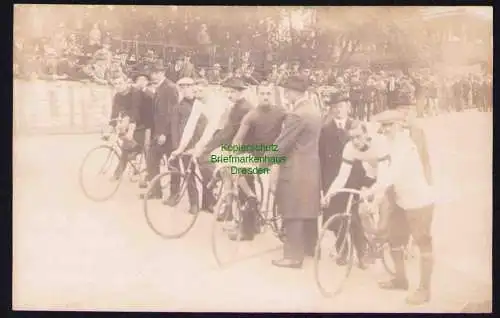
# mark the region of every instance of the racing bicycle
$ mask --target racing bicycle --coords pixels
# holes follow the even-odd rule
[[[315,251],[314,266],[314,276],[316,284],[322,295],[326,297],[331,297],[339,294],[342,290],[351,272],[354,260],[353,253],[354,248],[351,231],[353,221],[352,216],[352,212],[355,206],[368,206],[368,202],[362,197],[360,191],[353,189],[344,188],[335,192],[334,195],[345,194],[348,196],[346,208],[342,213],[334,214],[326,220],[320,232]],[[368,245],[367,256],[380,260],[386,272],[391,275],[395,274],[390,251],[389,243],[385,240],[376,239],[376,231],[371,229],[376,229],[377,220],[378,216],[376,212],[368,213],[364,212],[364,220],[368,223],[363,226]],[[414,258],[414,251],[412,241],[404,249],[405,255],[405,259],[410,259]],[[346,264],[338,264],[339,259],[346,260]],[[335,233],[339,233],[338,237]]]

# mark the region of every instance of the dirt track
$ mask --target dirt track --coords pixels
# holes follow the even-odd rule
[[[212,259],[209,240],[209,218],[203,214],[192,231],[182,240],[166,241],[156,236],[146,225],[135,185],[124,184],[112,201],[97,204],[89,201],[82,194],[77,181],[77,172],[84,154],[99,142],[97,136],[85,135],[18,138],[14,142],[14,249],[13,305],[15,309],[41,309],[76,310],[81,309],[179,311],[266,311],[381,312],[429,312],[458,311],[465,301],[491,299],[492,190],[491,186],[492,132],[492,114],[471,113],[453,114],[426,120],[425,125],[430,137],[430,148],[440,200],[434,222],[436,261],[433,301],[425,306],[412,308],[404,305],[402,293],[381,291],[376,288],[377,271],[353,269],[347,290],[335,300],[321,298],[313,282],[311,260],[299,271],[273,268],[270,264],[271,259],[280,255],[279,243],[272,236],[259,239],[259,256],[236,264],[225,270],[218,269]]]

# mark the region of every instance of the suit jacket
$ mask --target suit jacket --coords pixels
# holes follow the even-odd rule
[[[182,78],[186,77],[195,78],[196,76],[196,70],[194,66],[191,62],[184,64],[179,73],[179,79]]]
[[[352,119],[348,118],[345,125],[346,125],[345,129],[339,129],[334,119],[330,116],[326,116],[323,122],[321,132],[319,144],[319,153],[321,165],[322,188],[325,192],[331,183],[336,177],[340,169],[343,151],[345,145],[348,141],[348,131],[352,124]],[[362,165],[358,163],[355,163],[350,176],[345,187],[353,188],[357,188],[365,174]]]
[[[280,165],[279,177],[277,182],[276,199],[279,211],[285,219],[309,219],[318,217],[320,213],[320,165],[318,152],[319,140],[321,129],[321,115],[309,100],[304,99],[296,104],[294,111],[286,115],[281,133],[274,143],[278,146],[278,152],[268,152],[265,156],[287,156],[286,161]]]
[[[327,115],[323,123],[319,143],[319,153],[321,172],[321,184],[324,194],[338,174],[342,161],[342,156],[344,148],[348,140],[348,131],[352,124],[352,119],[348,118],[345,124],[345,129],[340,129],[337,125],[333,117]],[[351,173],[344,188],[359,189],[365,176],[365,171],[360,162],[355,162],[352,167]],[[324,216],[323,220],[326,221],[332,214],[345,211],[346,204],[348,199],[348,195],[340,194],[333,197],[329,205],[324,211]]]
[[[170,117],[172,109],[178,102],[179,95],[174,83],[169,80],[170,79],[165,78],[163,82],[156,90],[153,100],[154,126],[154,132],[156,136],[164,135],[168,138],[172,137],[170,131],[171,129],[171,117]]]

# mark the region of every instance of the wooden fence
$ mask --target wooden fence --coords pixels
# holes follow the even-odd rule
[[[29,81],[15,80],[13,96],[13,125],[15,134],[65,133],[91,133],[100,131],[101,126],[106,123],[110,116],[113,91],[112,87],[89,83],[62,81],[43,81],[39,80]]]
[[[13,109],[14,134],[60,134],[93,133],[99,132],[103,126],[107,124],[110,117],[112,98],[114,91],[112,87],[90,83],[74,82],[68,81],[14,80]],[[257,87],[253,86],[245,92],[245,96],[252,104],[257,105]],[[286,107],[284,103],[284,93],[282,88],[276,87],[274,92],[275,98],[274,103],[281,106]],[[316,92],[309,92],[308,97],[318,109],[322,109],[321,100]],[[217,86],[213,86],[214,93],[222,90]]]

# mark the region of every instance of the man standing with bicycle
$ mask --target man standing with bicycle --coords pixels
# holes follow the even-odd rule
[[[196,122],[188,122],[192,112],[195,111],[194,107],[195,101],[194,80],[191,78],[181,78],[177,83],[183,98],[172,110],[171,116],[172,122],[172,145],[174,149],[178,149],[185,129],[188,124],[194,126],[194,132],[192,137],[185,147],[188,149],[192,148],[199,140],[207,124],[207,118],[202,113],[199,117]],[[195,215],[198,211],[198,194],[195,179],[188,180],[188,192],[190,204],[189,212]],[[176,201],[174,195],[178,194],[180,190],[180,176],[176,174],[172,174],[170,182],[170,191],[172,195],[164,203],[171,206],[175,205]],[[182,160],[182,164],[187,167],[190,158],[184,157],[177,160],[173,160],[170,164],[173,168],[178,169],[180,164],[179,160]],[[175,158],[176,153],[174,150],[173,154]]]
[[[166,69],[163,65],[162,60],[158,60],[153,66],[151,72],[151,78],[157,85],[153,100],[154,125],[152,134],[153,138],[149,156],[148,173],[147,179],[150,180],[160,173],[160,167],[162,156],[169,155],[172,151],[172,139],[171,132],[172,122],[171,115],[172,109],[179,101],[179,95],[175,83],[166,78],[165,73]],[[159,183],[149,193],[150,199],[162,199],[162,193]]]
[[[258,87],[257,91],[259,103],[257,107],[249,111],[243,118],[240,126],[232,142],[233,146],[242,144],[251,145],[271,145],[279,135],[286,113],[283,108],[272,104],[273,88],[269,83]],[[229,234],[230,239],[235,240],[237,236],[243,239],[243,240],[253,238],[256,228],[258,203],[256,195],[247,181],[246,177],[238,176],[238,184],[241,189],[248,197],[248,208],[245,214],[242,214],[241,226],[236,231]],[[268,188],[270,180],[264,180],[264,198],[262,198],[262,206],[267,208],[268,192]],[[250,154],[255,157],[264,156],[263,152],[254,151]],[[271,173],[275,174],[278,167],[275,167]]]
[[[349,99],[347,92],[337,91],[330,94],[326,102],[329,108],[328,112],[324,118],[319,144],[319,153],[321,166],[322,190],[326,193],[328,188],[339,172],[342,161],[342,153],[345,145],[349,139],[348,133],[353,124],[353,120],[349,118],[350,105],[348,101]],[[358,212],[359,204],[353,204],[352,209],[353,221],[351,233],[358,257],[359,267],[365,269],[364,257],[366,245],[366,241]],[[323,211],[323,219],[325,223],[332,215],[344,212],[348,203],[349,193],[340,193],[332,198],[327,206]],[[365,176],[365,172],[360,162],[355,162],[351,173],[346,183],[346,187],[352,189],[360,189]],[[336,234],[337,238],[336,244],[337,252],[340,252],[340,243],[347,234],[345,230],[341,229],[337,226],[332,226],[331,230]],[[347,265],[347,260],[346,249],[344,249],[339,257],[336,261],[337,265],[342,266]]]
[[[433,267],[433,248],[431,230],[434,208],[434,201],[429,174],[430,170],[428,162],[422,158],[422,147],[407,126],[407,116],[402,112],[395,110],[389,110],[378,115],[376,119],[380,124],[385,135],[389,138],[391,145],[391,164],[389,177],[383,182],[367,191],[366,196],[375,195],[386,192],[391,199],[391,211],[388,222],[389,243],[392,250],[391,254],[394,261],[396,273],[395,278],[388,281],[379,283],[381,288],[395,290],[408,290],[408,283],[405,270],[403,246],[407,246],[410,234],[419,249],[420,261],[420,284],[416,291],[409,295],[406,300],[409,304],[418,305],[429,301],[431,296],[430,290]]]
[[[121,177],[126,167],[131,155],[141,150],[137,140],[144,140],[144,131],[140,129],[136,130],[139,119],[139,107],[137,99],[134,96],[134,89],[127,83],[127,79],[122,76],[115,79],[113,82],[116,92],[113,98],[110,126],[116,128],[120,137],[122,140],[122,150],[119,163],[112,177],[111,181],[118,181]]]

